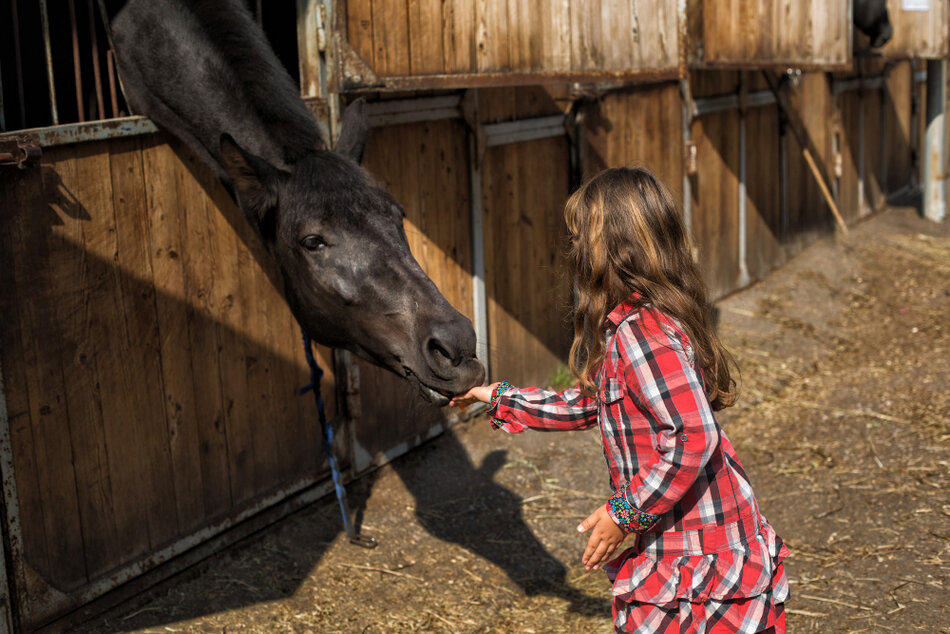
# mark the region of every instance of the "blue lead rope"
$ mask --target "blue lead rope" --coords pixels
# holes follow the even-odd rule
[[[321,429],[322,445],[329,464],[345,531],[350,542],[366,548],[374,548],[377,544],[375,539],[357,534],[349,519],[350,515],[345,488],[339,468],[339,464],[332,446],[334,433],[332,425],[327,421],[321,387],[321,382],[324,372],[317,362],[312,350],[312,342],[310,336],[302,329],[303,340],[305,355],[310,371],[310,383],[300,388],[299,393],[302,395],[312,390],[315,397]]]

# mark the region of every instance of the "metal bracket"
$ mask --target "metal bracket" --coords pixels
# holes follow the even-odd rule
[[[10,139],[0,140],[0,165],[15,165],[21,169],[25,169],[37,163],[42,155],[42,149],[37,136],[33,134],[25,134],[23,135],[18,135]]]
[[[336,34],[336,48],[340,64],[341,78],[341,91],[361,90],[384,87],[385,83],[359,54],[351,46],[344,36]]]

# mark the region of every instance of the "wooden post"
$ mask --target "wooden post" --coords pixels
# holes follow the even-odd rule
[[[924,217],[937,222],[944,220],[946,216],[947,161],[946,134],[946,98],[947,60],[927,60],[927,86],[926,131],[923,156],[924,164]]]

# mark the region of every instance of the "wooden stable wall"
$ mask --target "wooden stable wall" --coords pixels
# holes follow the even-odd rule
[[[766,66],[809,68],[843,68],[851,62],[851,47],[850,2],[838,0],[687,0],[691,66],[727,68],[760,68]]]
[[[523,83],[534,74],[539,82],[600,76],[616,78],[676,76],[680,73],[680,33],[677,0],[626,2],[619,0],[567,0],[555,3],[544,0],[456,0],[450,3],[439,0],[346,0],[346,37],[358,56],[389,88],[489,85],[501,83]],[[351,69],[346,79],[357,85],[367,80],[366,76],[356,77]]]
[[[926,0],[927,9],[923,10],[904,10],[906,0],[887,0],[888,13],[893,29],[893,36],[887,44],[875,52],[889,58],[937,58],[950,56],[950,0]],[[922,4],[917,0],[916,4]]]
[[[207,169],[163,134],[46,148],[40,165],[26,170],[0,169],[0,354],[11,454],[4,456],[5,493],[14,549],[13,567],[21,622],[27,629],[87,601],[116,582],[148,569],[189,546],[188,537],[199,531],[214,532],[258,507],[267,495],[289,494],[326,477],[313,398],[296,393],[309,380],[297,326],[274,284],[275,271],[261,267],[249,226]],[[326,393],[333,408],[333,376],[328,377]]]

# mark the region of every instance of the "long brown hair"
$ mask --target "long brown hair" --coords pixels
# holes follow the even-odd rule
[[[738,395],[730,367],[736,368],[735,361],[719,340],[713,325],[706,287],[692,256],[691,244],[682,219],[668,190],[650,171],[642,168],[612,168],[604,171],[584,183],[568,200],[565,207],[565,218],[572,240],[569,259],[574,276],[577,302],[574,318],[574,338],[570,353],[570,367],[586,392],[595,390],[593,380],[605,357],[604,324],[608,312],[635,292],[640,293],[636,305],[649,305],[677,320],[690,341],[702,372],[706,394],[715,410],[733,405]]]

